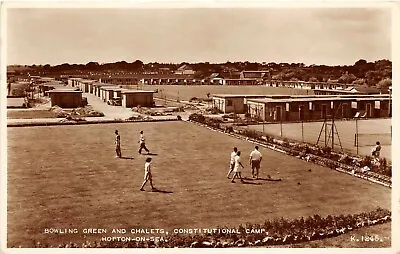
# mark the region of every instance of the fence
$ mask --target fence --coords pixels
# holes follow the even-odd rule
[[[392,144],[392,137],[391,133],[356,133],[354,136],[354,146],[357,147],[369,146],[373,146],[375,145],[377,141],[379,141],[381,145],[385,145],[388,146]]]

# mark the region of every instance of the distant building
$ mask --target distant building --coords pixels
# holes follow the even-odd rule
[[[337,119],[343,119],[356,117],[375,118],[391,116],[391,99],[387,96],[350,96],[347,95],[343,96],[292,96],[289,98],[273,98],[251,99],[247,99],[247,113],[254,117],[264,121],[274,122],[285,121],[305,121],[331,119],[333,115]]]
[[[240,78],[243,79],[248,78],[252,78],[261,80],[265,78],[268,78],[268,71],[242,71],[240,74]]]
[[[208,78],[208,79],[210,83],[210,84],[215,85],[223,85],[225,82],[224,78],[221,74],[217,73],[212,73]]]
[[[150,107],[154,106],[154,102],[153,97],[154,91],[133,90],[123,90],[122,92],[121,90],[122,102],[122,106],[126,108],[130,108],[138,106],[146,107]]]
[[[60,90],[56,89],[54,90],[48,91],[47,93],[51,99],[51,106],[55,106],[56,105],[62,108],[76,108],[82,106],[82,91],[68,90]]]
[[[378,89],[373,87],[353,86],[349,86],[349,87],[337,89],[314,89],[314,93],[317,95],[327,95],[356,94],[362,94],[366,95],[371,94],[379,94],[382,92]]]
[[[7,96],[7,108],[26,108],[28,104],[26,97],[21,97]]]
[[[250,95],[228,94],[214,94],[216,95],[212,95],[213,105],[213,107],[217,108],[219,110],[224,113],[237,113],[241,114],[246,112],[247,111],[246,106],[246,100],[250,98],[263,98],[266,96],[264,95]]]
[[[39,91],[44,95],[45,95],[47,91],[53,90],[56,89],[61,89],[66,88],[68,87],[61,82],[59,81],[52,81],[50,82],[42,83],[37,87],[39,87]],[[76,90],[78,90],[78,88],[73,89]]]
[[[195,71],[189,66],[185,64],[181,66],[175,71],[175,74],[186,75],[194,75],[195,73]]]

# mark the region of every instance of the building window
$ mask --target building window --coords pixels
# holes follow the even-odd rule
[[[233,105],[232,100],[229,100],[228,98],[226,106],[227,105],[228,106],[232,106]]]

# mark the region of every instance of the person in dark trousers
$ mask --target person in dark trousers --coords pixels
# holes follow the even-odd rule
[[[255,148],[250,154],[250,162],[249,162],[252,169],[252,177],[258,179],[259,174],[260,164],[262,159],[262,155],[259,151],[259,147],[257,146],[255,146]]]
[[[144,131],[140,131],[140,137],[139,144],[140,142],[140,147],[138,151],[139,154],[141,154],[143,148],[149,155],[150,152],[147,148],[145,144],[145,138],[143,132]]]
[[[155,189],[153,185],[152,179],[151,166],[150,164],[152,159],[150,157],[146,159],[145,166],[145,170],[144,181],[140,189],[140,191],[144,191],[144,189],[143,189],[147,182],[150,181],[150,183],[152,190],[156,190]]]
[[[115,130],[115,143],[116,155],[117,153],[116,157],[119,158],[121,158],[122,154],[121,153],[121,145],[120,136],[118,132],[118,130]]]
[[[377,141],[375,147],[373,148],[371,153],[374,158],[379,158],[381,149],[381,146],[379,141]]]
[[[243,183],[243,180],[241,174],[241,168],[245,168],[244,167],[241,162],[240,157],[241,153],[242,152],[238,151],[236,156],[235,157],[235,161],[234,170],[234,175],[231,182],[234,183],[236,182],[234,181],[236,177],[239,177],[242,183]]]
[[[228,180],[230,178],[230,174],[233,172],[235,164],[235,158],[237,154],[238,149],[236,148],[238,147],[234,147],[233,150],[230,155],[230,169],[227,175]]]

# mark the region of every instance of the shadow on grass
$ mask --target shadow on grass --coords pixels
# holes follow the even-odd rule
[[[145,155],[152,156],[156,156],[159,154],[153,153],[141,153],[138,155]]]
[[[250,179],[243,178],[242,177],[243,181],[240,181],[240,179],[235,179],[235,182],[230,182],[233,183],[245,184],[256,185],[262,185],[262,183],[250,182],[245,180],[252,180]]]
[[[278,181],[282,181],[281,180],[280,178],[274,179],[276,178],[257,178],[259,179],[251,178],[243,178],[244,180],[253,181],[259,180],[268,181],[276,181],[274,182]]]
[[[120,156],[120,159],[133,160],[134,160],[134,157],[126,157],[122,156],[121,158]]]
[[[258,185],[262,185],[262,183],[248,182],[250,181],[244,181],[240,183],[245,184]]]
[[[257,180],[272,181],[282,181],[282,179],[280,178],[258,178]]]
[[[152,192],[156,192],[161,193],[170,194],[174,192],[171,191],[161,190],[156,188],[152,190]]]

